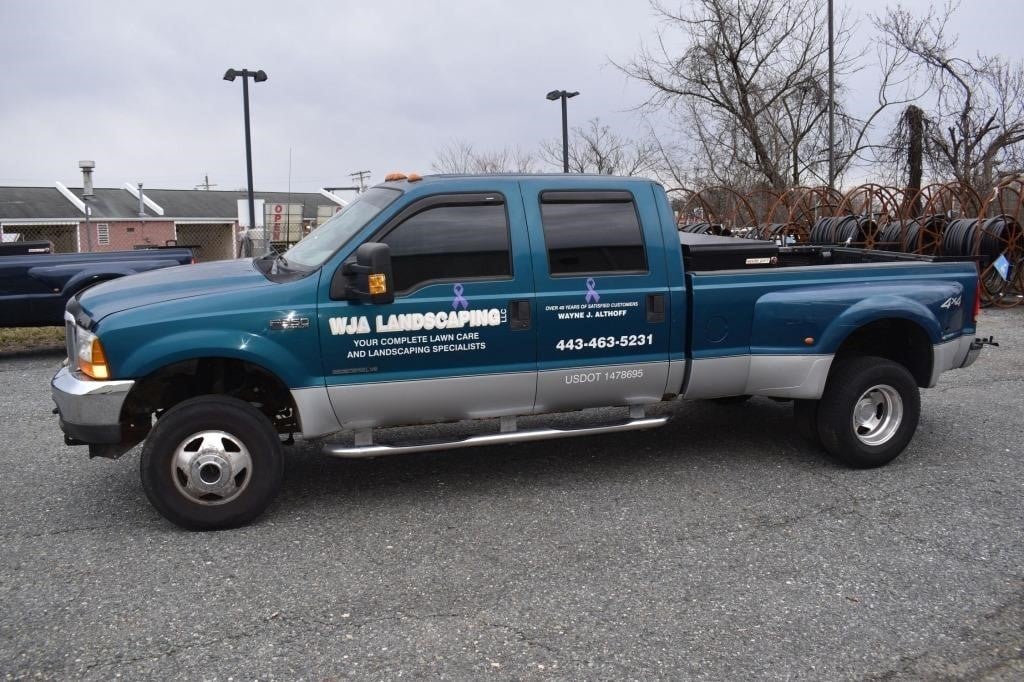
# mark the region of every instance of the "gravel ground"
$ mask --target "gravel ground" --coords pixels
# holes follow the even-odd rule
[[[0,673],[10,678],[297,679],[301,678],[692,679],[1023,679],[1024,648],[1024,310],[985,311],[982,328],[1002,342],[967,370],[945,374],[937,388],[923,393],[922,423],[913,443],[897,461],[878,471],[849,471],[802,444],[790,427],[790,406],[757,398],[743,405],[675,402],[658,409],[675,417],[665,428],[648,432],[363,461],[337,461],[320,456],[313,444],[300,444],[289,451],[283,494],[263,518],[245,529],[201,534],[179,531],[151,510],[138,483],[138,450],[117,461],[87,460],[84,449],[65,447],[50,407],[48,381],[61,359],[56,353],[0,354],[0,404],[5,446],[0,453]]]

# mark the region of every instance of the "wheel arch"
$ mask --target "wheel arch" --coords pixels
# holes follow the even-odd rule
[[[299,412],[287,384],[271,370],[249,359],[224,356],[203,356],[170,362],[136,380],[122,408],[121,421],[130,439],[139,442],[145,438],[152,425],[152,415],[159,415],[187,399],[204,395],[222,395],[238,398],[251,404],[264,414],[279,433],[301,432]]]
[[[865,356],[876,356],[891,360],[905,367],[911,374],[920,388],[930,385],[934,360],[934,351],[931,337],[926,329],[917,321],[902,317],[882,317],[860,325],[848,333],[838,346],[834,358],[830,375],[843,359]]]

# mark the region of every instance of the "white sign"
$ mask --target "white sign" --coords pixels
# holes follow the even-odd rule
[[[248,198],[237,200],[238,214],[238,222],[240,227],[253,227],[250,223],[248,215]],[[254,199],[254,206],[256,222],[255,227],[261,227],[265,224],[263,220],[264,214],[264,205],[265,201],[262,199]]]

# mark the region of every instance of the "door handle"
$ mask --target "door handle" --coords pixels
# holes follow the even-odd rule
[[[518,300],[510,302],[510,313],[509,317],[511,330],[525,330],[530,329],[532,316],[531,309],[531,305],[529,300]]]
[[[665,294],[649,294],[646,298],[646,318],[649,323],[657,323],[664,322],[665,318]]]

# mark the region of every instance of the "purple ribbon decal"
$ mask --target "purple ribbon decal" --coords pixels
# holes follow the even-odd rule
[[[596,303],[600,301],[600,295],[595,291],[596,281],[592,278],[588,278],[586,281],[587,291],[585,299],[587,303]]]
[[[462,284],[459,283],[454,285],[453,290],[455,297],[452,302],[452,306],[453,310],[458,310],[460,306],[464,310],[468,309],[469,305],[467,299],[463,297],[464,288]]]

